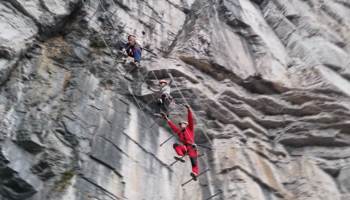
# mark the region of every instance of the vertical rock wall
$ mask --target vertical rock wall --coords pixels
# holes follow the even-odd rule
[[[175,0],[143,1],[122,1],[102,0],[90,1],[68,0],[33,1],[12,0],[0,3],[0,200],[20,200],[69,199],[74,200],[123,199],[138,200],[207,199],[221,191],[214,199],[291,200],[345,200],[350,198],[348,175],[350,151],[349,122],[349,52],[350,4],[343,0],[220,0],[179,1]],[[198,158],[200,171],[211,170],[184,187],[180,185],[190,179],[190,160],[170,166],[175,154],[171,145],[178,140],[173,138],[160,148],[161,143],[172,135],[166,122],[154,118],[150,107],[140,111],[152,97],[145,85],[156,86],[157,79],[169,79],[168,71],[173,75],[172,95],[176,101],[190,104],[195,116],[196,130],[195,137],[198,144],[215,147],[215,151],[198,148],[203,156]],[[123,75],[130,69],[131,58],[119,58],[115,46],[129,34],[135,34],[143,40],[144,47],[157,55],[143,51],[142,69],[125,79]],[[186,109],[177,105],[169,118],[175,122],[187,117]],[[152,73],[156,74],[141,85],[141,79]]]

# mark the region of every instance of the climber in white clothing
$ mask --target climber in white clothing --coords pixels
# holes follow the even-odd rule
[[[152,91],[158,93],[158,98],[156,103],[155,101],[155,115],[157,116],[161,116],[160,112],[169,113],[169,107],[172,101],[172,97],[170,95],[171,89],[170,87],[172,83],[172,79],[168,84],[168,81],[164,80],[159,80],[159,82],[160,90],[158,90],[152,89],[149,85],[147,88]]]

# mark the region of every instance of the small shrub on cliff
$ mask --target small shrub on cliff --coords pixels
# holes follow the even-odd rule
[[[91,47],[94,48],[105,48],[106,46],[104,42],[95,38],[93,39],[91,39],[90,44]]]
[[[73,169],[63,172],[60,180],[56,182],[57,184],[57,188],[56,186],[55,191],[60,192],[64,190],[71,182],[70,181],[73,177],[75,175],[75,171],[76,170]]]

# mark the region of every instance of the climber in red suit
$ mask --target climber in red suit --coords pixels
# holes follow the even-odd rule
[[[189,105],[185,105],[185,106],[188,110],[188,122],[184,121],[180,122],[179,124],[181,129],[180,129],[176,126],[164,115],[163,115],[167,120],[170,126],[173,130],[178,136],[181,140],[182,144],[177,144],[176,142],[173,146],[178,156],[174,156],[175,159],[181,161],[181,162],[185,162],[184,158],[181,158],[185,155],[188,154],[190,158],[192,166],[192,171],[190,175],[192,176],[193,180],[197,181],[198,172],[197,151],[196,147],[194,143],[194,126],[193,117]]]

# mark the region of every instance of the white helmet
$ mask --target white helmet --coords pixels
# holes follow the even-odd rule
[[[159,84],[164,83],[168,84],[169,83],[165,80],[159,80]]]

